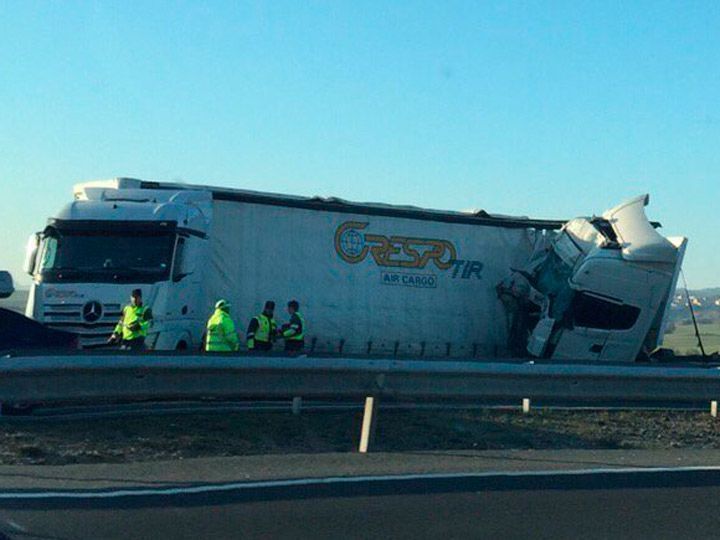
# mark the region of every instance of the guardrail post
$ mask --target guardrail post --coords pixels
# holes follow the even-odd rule
[[[526,414],[530,412],[531,402],[532,401],[528,398],[523,398],[522,403],[522,412]]]
[[[716,418],[718,414],[718,402],[714,400],[710,402],[710,413],[713,418]]]
[[[378,403],[378,398],[374,396],[367,396],[365,402],[359,449],[358,448],[359,453],[368,453],[370,444],[373,442],[375,432],[377,407]]]
[[[293,397],[292,404],[292,411],[293,415],[300,415],[301,411],[302,403],[302,397]]]

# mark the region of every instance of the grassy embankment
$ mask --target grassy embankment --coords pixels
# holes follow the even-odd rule
[[[697,339],[695,335],[695,330],[692,324],[680,324],[675,327],[673,331],[665,336],[664,347],[672,349],[678,354],[699,354],[700,351],[697,345]],[[702,323],[698,325],[706,353],[711,354],[720,350],[720,322],[713,323]]]

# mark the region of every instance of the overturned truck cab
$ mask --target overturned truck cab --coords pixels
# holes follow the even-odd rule
[[[607,211],[600,217],[573,219],[537,250],[525,268],[514,269],[512,276],[497,288],[512,318],[509,338],[516,351],[521,344],[533,357],[563,360],[628,361],[645,359],[662,344],[671,299],[676,286],[687,242],[687,238],[665,238],[647,218],[644,209],[649,202],[649,195],[643,195]]]

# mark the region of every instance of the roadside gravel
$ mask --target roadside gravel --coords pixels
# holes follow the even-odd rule
[[[270,454],[345,452],[356,451],[362,417],[358,411],[313,412],[297,416],[284,412],[254,412],[140,417],[42,422],[7,421],[0,423],[0,464],[40,464],[113,463]],[[615,449],[655,450],[670,449],[720,449],[720,424],[707,413],[691,412],[641,412],[535,411],[527,415],[512,411],[479,410],[427,411],[383,410],[379,416],[374,452],[393,452],[444,450]]]

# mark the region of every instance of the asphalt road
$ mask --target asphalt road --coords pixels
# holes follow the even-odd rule
[[[669,469],[578,472],[526,472],[510,474],[428,475],[301,480],[169,487],[56,493],[25,491],[0,493],[0,516],[2,531],[10,538],[76,539],[83,538],[414,538],[651,538],[717,538],[720,528],[720,469]]]

